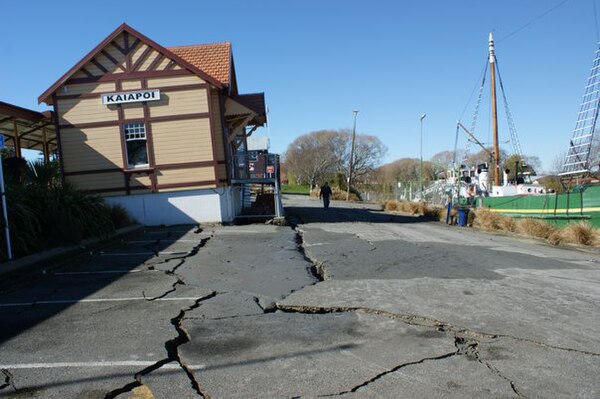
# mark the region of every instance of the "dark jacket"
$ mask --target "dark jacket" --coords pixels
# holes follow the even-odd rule
[[[321,187],[320,192],[320,197],[329,197],[332,193],[332,191],[329,185],[325,185]]]

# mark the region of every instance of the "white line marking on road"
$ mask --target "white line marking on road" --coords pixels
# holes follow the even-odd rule
[[[127,241],[124,243],[137,244],[145,244],[150,243],[157,244],[169,242],[198,242],[201,240],[185,239],[164,239],[160,238],[162,239],[150,240],[143,240]]]
[[[324,245],[328,245],[331,244],[326,242],[322,242],[320,243],[304,244],[305,247],[320,246]]]
[[[146,270],[134,269],[132,270],[114,270],[92,271],[88,271],[66,272],[55,272],[54,275],[76,275],[97,274],[118,274],[135,273],[149,271],[156,271],[154,270]]]
[[[144,233],[146,234],[159,234],[178,233],[195,233],[193,232],[197,229],[191,229],[189,230],[174,230],[156,231],[148,231]]]
[[[157,255],[185,255],[189,254],[189,251],[162,251],[157,253],[159,254]]]
[[[148,301],[153,297],[131,297],[129,298],[118,298],[78,299],[50,300],[26,302],[4,303],[0,303],[0,308],[5,307],[15,307],[23,306],[44,305],[63,304],[76,303],[85,303],[108,302],[138,301]],[[163,298],[158,298],[152,301],[194,301],[198,298],[192,297],[167,297]]]
[[[147,367],[156,364],[158,360],[156,361],[116,361],[84,362],[67,362],[45,363],[6,364],[0,364],[0,369],[6,369],[10,370],[21,369],[42,369],[65,368],[84,368],[107,367],[126,367],[130,366],[139,367]],[[182,366],[175,362],[169,363],[162,366],[161,369],[178,369]],[[193,369],[204,369],[206,365],[192,365],[186,367]]]
[[[142,256],[154,255],[154,253],[152,252],[142,252],[122,253],[106,253],[102,252],[101,251],[100,256],[139,256],[144,255]]]

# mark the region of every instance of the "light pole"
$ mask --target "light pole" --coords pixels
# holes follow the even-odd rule
[[[354,117],[354,121],[352,135],[351,152],[350,157],[349,172],[347,186],[347,194],[346,201],[349,201],[349,197],[351,181],[353,169],[353,157],[355,145],[356,123],[356,121],[357,115],[359,111],[357,110],[353,110]]]
[[[422,202],[423,198],[423,121],[426,117],[426,113],[423,113],[420,117],[420,178],[420,199]]]

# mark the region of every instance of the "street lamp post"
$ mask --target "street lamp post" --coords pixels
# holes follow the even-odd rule
[[[357,110],[353,110],[354,116],[354,121],[352,135],[351,152],[350,157],[349,172],[347,184],[347,194],[346,201],[349,201],[350,188],[353,170],[353,159],[355,144],[356,125],[356,121],[357,115],[359,111]]]
[[[423,113],[420,117],[420,177],[419,175],[420,181],[420,200],[423,200],[423,121],[426,117],[426,113]]]

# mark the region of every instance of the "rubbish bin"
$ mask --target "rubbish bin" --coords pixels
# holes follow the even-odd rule
[[[467,208],[459,208],[458,211],[458,226],[467,226],[467,224],[469,209]]]

